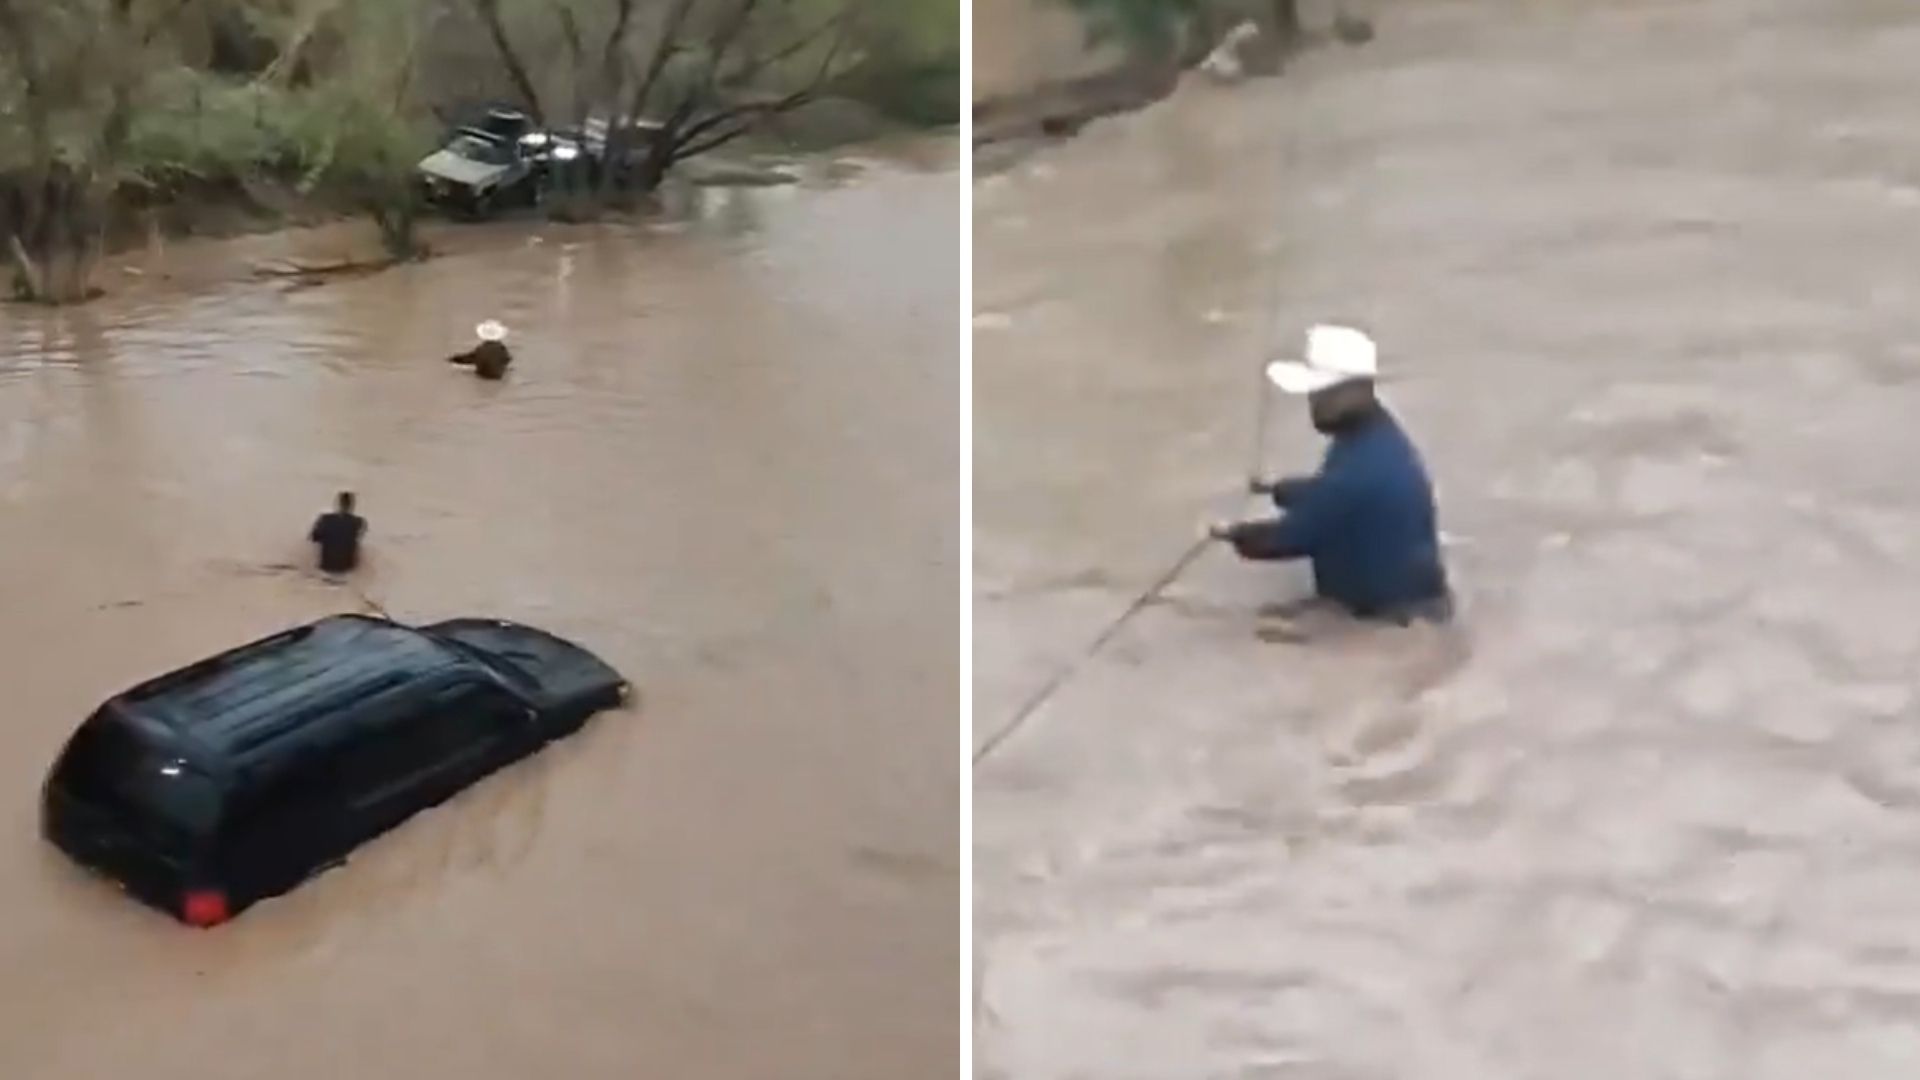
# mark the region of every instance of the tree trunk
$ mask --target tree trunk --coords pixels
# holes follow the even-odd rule
[[[481,18],[492,42],[518,92],[522,95],[531,118],[538,124],[544,125],[546,121],[541,99],[524,63],[506,32],[499,7],[499,0],[473,0],[474,8]]]
[[[100,253],[99,237],[104,222],[98,210],[104,198],[89,177],[65,165],[55,163],[23,183],[22,211],[7,245],[15,268],[15,294],[22,299],[55,304],[79,303],[95,296],[90,277]]]
[[[677,139],[663,130],[648,146],[635,177],[635,188],[639,194],[649,194],[657,190],[663,182],[674,161],[674,156]]]
[[[1286,46],[1298,41],[1303,31],[1298,9],[1298,0],[1272,0],[1272,10],[1273,30],[1282,46]]]
[[[368,211],[380,234],[383,249],[390,258],[397,262],[421,260],[425,252],[418,239],[417,227],[418,215],[410,200],[386,202],[375,200],[369,203]]]

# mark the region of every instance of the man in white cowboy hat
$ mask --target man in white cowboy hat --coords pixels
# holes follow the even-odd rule
[[[1405,622],[1415,617],[1447,618],[1451,608],[1438,537],[1436,510],[1430,481],[1418,451],[1375,393],[1378,366],[1376,345],[1365,333],[1349,327],[1322,325],[1309,330],[1305,360],[1275,362],[1266,369],[1269,381],[1285,393],[1307,397],[1313,426],[1331,440],[1320,469],[1314,476],[1273,481],[1253,480],[1252,491],[1271,497],[1283,515],[1275,519],[1212,526],[1210,536],[1231,543],[1241,558],[1253,560],[1311,559],[1317,594],[1355,616]]]
[[[477,375],[483,379],[496,380],[502,379],[513,358],[504,343],[508,330],[496,320],[487,320],[477,325],[475,331],[480,343],[471,350],[448,358],[451,364],[474,366]]]

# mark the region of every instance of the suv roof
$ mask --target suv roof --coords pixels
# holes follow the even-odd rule
[[[313,717],[366,699],[391,688],[472,663],[451,647],[412,628],[363,616],[334,616],[245,645],[134,687],[108,702],[108,708],[158,722],[213,756],[233,763],[306,726]]]

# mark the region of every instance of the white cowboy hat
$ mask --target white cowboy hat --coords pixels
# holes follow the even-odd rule
[[[1296,395],[1313,394],[1350,381],[1378,378],[1377,347],[1370,337],[1357,329],[1333,325],[1316,325],[1308,331],[1305,359],[1300,361],[1277,361],[1268,365],[1266,372],[1270,382],[1284,392]]]
[[[483,341],[495,342],[502,341],[507,337],[508,332],[506,326],[495,320],[487,320],[478,324],[475,328],[476,335]]]

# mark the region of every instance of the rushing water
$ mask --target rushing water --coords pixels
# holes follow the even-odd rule
[[[1911,462],[1920,390],[1920,124],[1920,8],[1892,1],[1675,0],[1588,4],[1437,0],[1384,6],[1375,45],[1313,52],[1279,80],[1229,89],[1199,85],[976,186],[976,727],[985,738],[1171,561],[1246,475],[1259,354],[1320,318],[1360,320],[1383,341],[1389,393],[1435,469],[1466,615],[1454,634],[1349,630],[1297,646],[1254,636],[1256,605],[1300,592],[1301,578],[1210,554],[1074,678],[976,774],[976,912],[981,1072],[1021,1080],[1254,1077],[1330,1080],[1899,1079],[1920,1059],[1920,724],[1920,497]],[[1297,407],[1276,406],[1271,465],[1301,467],[1317,451]]]
[[[951,143],[844,164],[800,188],[708,193],[691,221],[656,226],[448,228],[439,259],[304,290],[251,276],[249,266],[339,254],[365,227],[175,247],[114,262],[112,297],[69,312],[0,309],[0,639],[8,686],[0,793],[0,1074],[9,1078],[523,1077],[886,1078],[951,1075],[957,1066],[956,489],[958,191]],[[74,869],[36,837],[37,784],[63,739],[98,701],[137,679],[360,600],[306,574],[305,526],[338,488],[356,489],[372,526],[362,592],[403,620],[481,614],[524,620],[582,641],[627,673],[644,699],[377,841],[339,869],[210,933],[175,926]],[[518,362],[504,384],[441,363],[490,315],[512,327]]]

